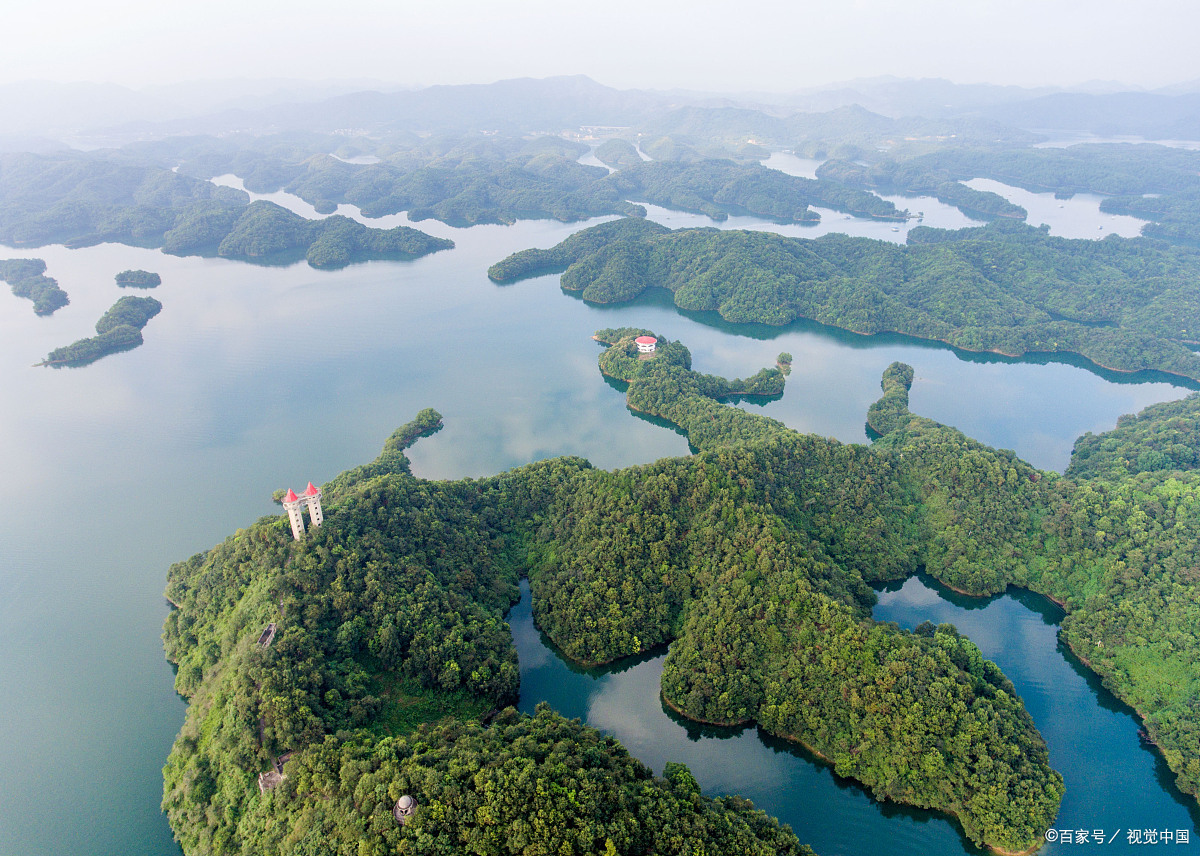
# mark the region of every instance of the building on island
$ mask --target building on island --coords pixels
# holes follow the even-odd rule
[[[302,495],[297,496],[293,490],[289,488],[282,501],[283,506],[288,516],[292,531],[295,540],[300,540],[305,531],[302,506],[307,506],[311,526],[318,527],[323,523],[323,513],[320,501],[322,492],[310,482]]]
[[[635,340],[639,353],[653,353],[656,347],[657,339],[651,336],[638,336]]]

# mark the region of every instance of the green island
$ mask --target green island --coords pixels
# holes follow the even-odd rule
[[[1081,192],[1102,195],[1100,207],[1103,212],[1133,216],[1148,221],[1141,233],[1148,237],[1194,246],[1200,222],[1200,154],[1194,151],[1154,144],[1078,144],[1064,148],[983,148],[975,146],[945,147],[904,157],[870,154],[829,160],[818,169],[818,177],[855,188],[907,194],[930,194],[978,219],[1025,218],[1025,211],[992,192],[975,190],[960,183],[975,178],[988,178],[1033,192],[1052,192],[1061,199]]]
[[[295,142],[266,138],[258,147],[240,148],[219,140],[165,141],[151,149],[158,157],[173,156],[181,161],[181,171],[206,179],[229,172],[244,178],[246,189],[262,193],[282,190],[298,195],[322,213],[332,213],[342,203],[355,204],[367,217],[379,217],[408,211],[411,220],[436,219],[459,228],[482,223],[511,223],[521,219],[554,219],[566,222],[613,214],[636,215],[643,209],[622,199],[616,188],[602,181],[608,170],[576,162],[588,146],[553,137],[540,136],[531,140],[518,137],[437,135],[431,138],[396,139],[380,150],[385,156],[378,164],[350,164]]]
[[[125,270],[115,275],[116,284],[120,287],[149,288],[155,288],[161,284],[161,277],[158,273],[141,270]]]
[[[756,163],[746,164],[723,159],[706,159],[695,161],[658,160],[626,166],[603,180],[618,188],[621,196],[674,209],[701,213],[721,222],[731,214],[756,216],[784,223],[816,223],[821,217],[808,206],[815,204],[857,216],[889,220],[904,220],[907,215],[892,204],[871,193],[831,181],[798,178]]]
[[[258,193],[286,191],[306,200],[321,214],[333,214],[341,204],[354,204],[369,218],[407,211],[410,220],[436,219],[457,227],[543,218],[570,222],[604,215],[643,216],[638,200],[724,220],[731,215],[759,216],[783,223],[815,223],[820,219],[812,204],[867,218],[902,221],[907,214],[874,194],[838,181],[798,178],[757,164],[768,152],[757,147],[688,146],[663,136],[645,143],[657,160],[644,163],[630,143],[613,139],[596,150],[621,166],[617,172],[577,163],[586,145],[552,137],[521,138],[468,135],[392,141],[379,163],[351,164],[326,154],[331,141],[262,139],[231,142],[207,138],[187,138],[135,145],[109,154],[0,154],[0,241],[21,247],[61,242],[75,248],[108,241],[162,248],[173,254],[215,254],[258,262],[267,257],[307,258],[316,267],[330,267],[366,258],[404,257],[448,246],[414,231],[372,230],[342,218],[311,222],[283,210],[264,215],[268,202],[249,203],[246,193],[207,180],[229,172],[242,176],[246,189]]]
[[[86,338],[54,350],[38,365],[55,367],[62,366],[80,366],[88,364],[108,355],[132,349],[143,344],[142,330],[150,320],[162,310],[162,304],[154,298],[126,296],[119,299],[96,323],[97,336]]]
[[[820,217],[807,206],[817,204],[855,215],[883,219],[903,219],[905,214],[873,194],[834,182],[799,178],[746,161],[747,156],[713,157],[663,137],[644,144],[656,160],[646,163],[628,141],[613,139],[596,148],[597,157],[619,171],[615,174],[576,162],[588,147],[552,137],[522,138],[438,138],[395,151],[378,164],[352,165],[323,154],[291,161],[263,152],[248,159],[245,152],[229,152],[222,158],[205,157],[193,148],[182,151],[184,168],[213,176],[226,169],[247,177],[245,186],[259,192],[282,190],[298,195],[323,213],[333,212],[340,203],[355,204],[366,216],[377,217],[407,211],[414,222],[433,217],[456,227],[540,217],[571,221],[603,215],[641,215],[644,210],[631,199],[701,213],[722,221],[731,214],[748,214],[785,222],[816,222]],[[751,159],[766,156],[766,150],[755,152]]]
[[[319,268],[339,268],[356,261],[372,259],[410,259],[455,246],[452,240],[433,237],[412,228],[401,226],[386,230],[369,228],[347,217],[336,215],[319,220],[308,220],[271,202],[260,200],[250,204],[239,216],[217,246],[216,253],[222,257],[247,261],[279,262],[306,259],[311,266]],[[174,251],[180,242],[189,240],[178,228],[167,235],[167,251]]]
[[[160,248],[175,255],[214,255],[261,263],[283,263],[305,259],[316,268],[335,268],[370,259],[409,259],[454,246],[452,242],[404,226],[380,231],[339,216],[310,221],[268,201],[248,203],[247,194],[150,164],[96,160],[73,154],[0,154],[0,243],[34,246],[60,242],[74,248],[109,242]]]
[[[1200,338],[1200,303],[1194,285],[1200,275],[1200,250],[1143,239],[1074,240],[1052,237],[1045,230],[1007,221],[959,230],[912,229],[906,246],[834,233],[815,239],[789,238],[766,232],[705,229],[670,230],[647,220],[627,219],[604,223],[572,235],[553,248],[521,251],[491,266],[488,276],[501,283],[536,275],[561,273],[561,287],[597,304],[629,301],[653,286],[669,289],[679,309],[715,311],[729,322],[782,325],[802,318],[862,334],[895,332],[944,343],[963,350],[1018,357],[1030,353],[1078,354],[1101,368],[1125,372],[1156,370],[1200,382],[1200,356],[1191,349]]]
[[[930,195],[947,204],[958,208],[965,214],[976,219],[990,221],[1003,218],[1023,221],[1028,214],[1025,210],[993,192],[976,190],[964,184],[949,170],[928,164],[921,159],[900,162],[890,160],[868,165],[855,161],[833,159],[825,162],[817,170],[818,179],[836,183],[851,188],[912,195]]]
[[[637,148],[627,140],[618,138],[612,138],[597,146],[594,152],[595,157],[603,163],[614,169],[619,169],[629,166],[636,166],[642,162],[642,158],[639,154]]]
[[[0,261],[0,278],[10,285],[11,291],[15,296],[33,300],[35,315],[49,315],[70,302],[66,292],[59,287],[57,281],[53,278],[45,276],[46,264],[43,259],[13,259]]]
[[[803,743],[878,797],[953,814],[969,839],[1009,854],[1033,849],[1054,819],[1063,781],[1048,765],[1046,747],[1007,678],[949,625],[909,632],[870,620],[871,581],[907,577],[923,565],[965,588],[1007,568],[993,559],[1008,543],[983,542],[957,564],[943,566],[964,530],[931,525],[951,488],[927,485],[912,443],[874,449],[805,435],[717,400],[739,394],[777,395],[784,378],[777,367],[740,382],[693,373],[683,344],[662,340],[655,355],[640,359],[632,341],[643,329],[600,330],[602,372],[628,385],[629,408],[668,420],[686,431],[696,454],[606,473],[575,457],[544,461],[489,478],[433,483],[412,477],[403,449],[438,423],[431,411],[393,435],[379,458],[326,484],[326,522],[295,542],[282,516],[265,518],[212,549],[170,568],[164,642],[190,709],[165,770],[164,808],[187,853],[291,853],[362,845],[362,852],[542,852],[689,852],[717,822],[740,842],[736,852],[794,852],[795,838],[738,800],[673,799],[692,776],[676,766],[656,780],[614,744],[543,709],[533,721],[505,709],[516,696],[518,672],[504,612],[516,599],[516,579],[529,576],[536,622],[568,656],[584,663],[608,662],[672,642],[662,681],[663,700],[688,718],[721,723],[756,721],[769,732]],[[929,431],[972,465],[1030,468],[930,422]],[[611,834],[616,815],[594,806],[621,804],[633,780],[656,814],[621,814],[624,838]],[[546,798],[514,814],[497,782],[513,778]],[[543,763],[538,734],[546,728],[570,731],[560,763]],[[591,768],[632,768],[600,795],[584,784]],[[417,821],[398,827],[389,810],[405,792],[418,799]],[[467,738],[482,754],[461,772],[447,741]],[[1002,472],[988,499],[1011,504],[1022,480]],[[282,780],[260,793],[255,778],[278,760]],[[662,829],[694,830],[668,843],[653,837]],[[502,767],[491,766],[496,746],[506,746]]]

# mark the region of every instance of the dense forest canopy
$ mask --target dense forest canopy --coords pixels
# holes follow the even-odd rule
[[[315,267],[335,267],[370,258],[411,258],[454,246],[452,242],[404,226],[380,231],[340,216],[312,222],[267,201],[248,203],[247,194],[164,168],[135,162],[69,153],[52,155],[0,154],[0,241],[12,245],[39,246],[60,241],[74,248],[108,241],[160,248],[177,255],[217,255],[249,261],[306,260]]]
[[[115,275],[116,284],[120,287],[153,288],[161,285],[161,277],[158,273],[142,270],[125,270]]]
[[[34,304],[34,312],[39,315],[49,315],[61,307],[68,305],[69,299],[67,293],[58,286],[57,280],[45,275],[46,263],[41,259],[13,259],[0,261],[0,278],[9,284],[14,296],[32,300]]]
[[[209,552],[172,568],[168,595],[175,604],[163,637],[192,706],[167,768],[164,805],[188,851],[244,852],[271,799],[254,793],[253,778],[273,757],[292,752],[283,769],[298,782],[317,751],[345,751],[328,741],[347,731],[371,742],[415,727],[397,708],[469,720],[514,698],[516,663],[502,612],[514,601],[517,576],[529,575],[537,624],[569,655],[585,662],[606,662],[674,640],[662,685],[668,703],[693,719],[722,722],[756,721],[772,732],[804,743],[882,797],[954,813],[971,839],[1014,851],[1034,845],[1055,816],[1063,780],[1049,768],[1044,744],[1007,679],[949,627],[916,635],[870,621],[870,581],[912,574],[926,549],[921,495],[898,455],[796,434],[779,423],[718,403],[731,393],[778,394],[784,382],[778,367],[741,382],[694,374],[686,347],[664,339],[653,356],[638,357],[632,338],[649,330],[601,330],[603,371],[627,383],[629,407],[669,419],[686,431],[697,455],[606,473],[573,458],[546,461],[486,479],[433,483],[411,477],[401,449],[419,431],[400,429],[377,462],[327,484],[327,522],[295,543],[281,518],[267,518]],[[347,804],[323,820],[326,829],[365,829],[369,821]],[[944,712],[914,719],[913,701],[928,694],[948,699]],[[268,648],[256,642],[268,622],[279,628]],[[309,811],[299,790],[292,810]]]
[[[1089,432],[1076,440],[1069,466],[1065,474],[1073,478],[1088,478],[1100,476],[1121,477],[1138,473],[1175,470],[1189,472],[1200,471],[1200,394],[1194,394],[1183,400],[1152,405],[1139,413],[1122,416],[1114,430],[1098,435]]]
[[[1101,195],[1101,211],[1129,215],[1149,221],[1141,231],[1147,236],[1195,246],[1200,222],[1200,152],[1154,144],[1104,144],[1080,144],[1063,148],[1000,148],[946,147],[907,158],[875,153],[869,160],[831,159],[820,166],[818,176],[855,188],[904,193],[928,193],[978,219],[991,220],[1001,217],[1024,219],[1025,212],[996,194],[967,187],[960,182],[975,178],[989,178],[1034,192],[1052,192],[1064,198],[1083,192]]]
[[[598,304],[628,301],[652,286],[668,288],[681,310],[715,310],[729,322],[783,325],[800,317],[863,334],[897,332],[950,344],[960,349],[1020,356],[1029,353],[1076,353],[1100,366],[1121,371],[1158,370],[1200,381],[1200,357],[1188,346],[1200,339],[1200,302],[1194,284],[1200,276],[1200,252],[1141,239],[1074,240],[1052,237],[1044,230],[1007,222],[954,231],[918,227],[910,231],[907,246],[831,233],[811,241],[755,231],[669,230],[655,224],[631,220],[608,222],[576,234],[552,248],[521,251],[493,265],[488,276],[499,282],[560,271],[562,287]]]

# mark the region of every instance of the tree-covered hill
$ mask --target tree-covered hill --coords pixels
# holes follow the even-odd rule
[[[756,216],[783,223],[815,223],[821,218],[808,206],[816,205],[859,216],[881,219],[902,220],[906,216],[891,203],[873,194],[832,182],[795,177],[757,164],[741,164],[722,159],[703,159],[690,162],[657,161],[627,165],[604,180],[620,191],[622,197],[648,202],[673,209],[701,213],[721,222],[731,214]]]
[[[142,331],[148,322],[162,310],[162,304],[154,298],[125,296],[121,298],[108,309],[95,325],[97,336],[82,339],[52,351],[41,364],[48,366],[80,366],[88,364],[108,355],[131,349],[143,344]]]
[[[1176,470],[1189,472],[1200,471],[1200,395],[1194,394],[1183,400],[1152,405],[1139,413],[1121,416],[1114,430],[1097,435],[1090,432],[1077,439],[1066,475],[1073,478],[1090,478],[1099,476],[1120,477],[1139,473]]]
[[[274,757],[291,751],[283,771],[300,786],[320,751],[343,751],[329,737],[355,731],[373,754],[384,735],[409,733],[419,719],[474,719],[514,697],[515,659],[502,613],[514,600],[517,575],[529,574],[537,623],[568,655],[590,662],[608,661],[675,640],[664,679],[665,698],[687,716],[721,721],[755,720],[776,734],[804,742],[881,796],[954,813],[971,839],[1011,851],[1033,846],[1053,819],[1063,786],[1047,762],[1045,745],[1004,677],[948,628],[928,637],[871,622],[869,580],[901,577],[916,570],[925,542],[920,496],[897,455],[796,434],[781,424],[717,402],[734,392],[778,393],[784,380],[777,368],[734,382],[690,372],[686,347],[668,341],[648,360],[632,357],[633,330],[607,330],[604,371],[629,383],[629,406],[673,420],[687,431],[698,455],[607,473],[574,458],[546,461],[486,479],[433,483],[411,477],[401,449],[419,431],[401,429],[377,462],[328,484],[326,522],[296,543],[282,518],[269,518],[171,570],[168,595],[176,605],[164,632],[169,657],[179,665],[178,689],[191,699],[188,717],[167,766],[164,806],[188,852],[244,853],[266,812],[252,782]],[[331,847],[336,830],[363,828],[387,797],[328,806],[315,842]],[[943,715],[914,719],[913,699],[925,691],[957,700]],[[470,801],[463,782],[417,793],[418,802]],[[854,714],[853,720],[817,721],[799,714],[825,706]],[[278,631],[266,648],[256,640],[270,622]],[[614,838],[615,853],[643,852]],[[661,824],[692,824],[668,812]],[[286,811],[313,811],[302,798]],[[917,683],[895,680],[908,667]]]
[[[311,222],[265,200],[249,204],[246,194],[168,169],[128,159],[113,159],[69,153],[48,155],[0,154],[0,243],[35,246],[59,242],[75,247],[105,242],[156,247],[177,255],[217,254],[245,260],[306,259],[315,267],[335,267],[370,258],[411,258],[454,246],[452,242],[402,226],[387,230],[372,229],[340,216]]]
[[[875,448],[901,455],[923,498],[926,570],[945,584],[971,594],[996,593],[1013,584],[1045,594],[1066,607],[1060,636],[1082,660],[1102,677],[1106,686],[1138,712],[1182,790],[1194,796],[1200,791],[1200,720],[1193,703],[1200,689],[1200,643],[1194,631],[1200,618],[1200,582],[1194,558],[1200,554],[1200,475],[1186,468],[1141,470],[1118,465],[1126,442],[1139,435],[1167,439],[1178,427],[1177,414],[1194,405],[1194,401],[1154,407],[1101,438],[1078,442],[1068,478],[1035,470],[1008,452],[988,449],[960,433],[907,413],[907,389],[912,370],[898,365],[885,374],[885,405],[874,410],[872,424],[884,435]]]
[[[1008,148],[944,147],[908,158],[874,154],[867,162],[842,158],[827,161],[818,170],[819,177],[855,188],[890,192],[930,194],[978,219],[990,220],[1002,217],[1024,219],[1026,212],[996,194],[967,187],[960,182],[975,178],[989,178],[1034,192],[1053,192],[1062,198],[1086,192],[1106,197],[1100,203],[1102,211],[1133,216],[1149,221],[1141,230],[1145,236],[1196,246],[1200,220],[1200,154],[1191,150],[1151,144],[1105,144],[1079,144],[1064,148]]]
[[[49,315],[70,302],[66,292],[58,286],[57,280],[45,275],[46,263],[41,259],[12,259],[0,261],[0,278],[9,284],[14,295],[33,300],[35,315]]]
[[[487,725],[454,722],[406,737],[329,739],[289,763],[287,779],[247,813],[243,852],[264,856],[314,852],[360,856],[392,854],[655,854],[687,856],[700,852],[762,856],[813,856],[789,830],[737,797],[705,798],[686,766],[669,763],[662,779],[654,776],[615,741],[576,721],[567,721],[544,706],[531,718],[506,709]],[[419,794],[416,814],[405,827],[398,826],[390,811],[403,794]]]
[[[347,472],[326,486],[326,523],[294,542],[283,517],[265,518],[213,549],[171,568],[164,639],[190,710],[165,770],[164,807],[188,853],[345,851],[351,841],[421,853],[475,841],[481,853],[508,853],[501,839],[562,848],[561,829],[576,829],[568,852],[642,852],[655,833],[634,817],[617,838],[587,799],[547,802],[556,823],[530,829],[494,802],[477,769],[554,794],[588,792],[589,771],[627,765],[617,748],[543,712],[535,723],[503,712],[496,725],[479,724],[516,694],[518,673],[504,612],[515,599],[518,576],[529,575],[536,623],[567,655],[584,662],[606,662],[671,643],[661,683],[664,701],[686,717],[714,723],[755,722],[773,734],[802,743],[878,796],[953,814],[969,838],[1002,851],[1036,847],[1056,814],[1063,784],[1011,683],[951,626],[902,629],[870,620],[871,583],[925,571],[959,591],[982,596],[1020,585],[1063,603],[1062,639],[1135,709],[1186,793],[1200,791],[1200,723],[1191,706],[1200,685],[1200,583],[1193,558],[1200,552],[1200,476],[1183,470],[1105,471],[1092,478],[1062,478],[908,412],[912,368],[896,364],[883,373],[883,395],[867,417],[880,438],[869,448],[796,433],[777,421],[719,402],[733,393],[777,394],[785,380],[777,368],[739,382],[693,373],[683,344],[661,339],[654,356],[638,355],[632,339],[651,330],[600,330],[602,371],[626,383],[629,407],[670,421],[685,431],[696,454],[606,473],[577,458],[552,459],[484,479],[432,483],[412,477],[402,450],[440,422],[431,411],[396,432],[376,462]],[[732,804],[676,800],[684,773],[668,769],[664,785],[631,763],[603,800],[652,799],[660,827],[683,830],[670,847],[688,847],[717,823],[743,847],[797,846],[783,831]],[[570,729],[585,751],[563,746],[563,767],[542,768],[538,734]],[[410,790],[422,806],[413,825],[400,830],[382,809]],[[497,762],[458,775],[451,734]],[[257,774],[285,755],[283,784],[261,795],[254,784]],[[1171,423],[1165,409],[1144,415],[1147,424]],[[277,631],[266,647],[258,641],[270,623]]]
[[[667,287],[681,309],[718,311],[725,320],[782,325],[801,317],[859,333],[897,332],[946,343],[962,349],[1020,356],[1029,353],[1075,353],[1102,367],[1123,371],[1158,370],[1200,381],[1200,358],[1188,346],[1200,339],[1200,303],[1194,285],[1200,274],[1200,252],[1142,239],[1068,240],[1025,225],[1000,223],[954,231],[913,228],[906,246],[834,234],[811,240],[754,231],[675,230],[630,221],[607,223],[576,234],[551,249],[521,251],[493,265],[488,274],[497,282],[562,271],[562,286],[595,303],[628,301],[650,287]]]
[[[127,287],[147,289],[161,285],[161,277],[158,273],[142,270],[125,270],[115,275],[115,282],[120,287]]]

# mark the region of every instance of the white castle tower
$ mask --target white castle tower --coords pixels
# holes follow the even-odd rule
[[[284,508],[287,512],[295,540],[300,540],[305,531],[305,527],[301,507],[305,501],[300,499],[290,487],[282,502]]]
[[[313,485],[310,480],[306,489],[301,496],[305,498],[308,508],[311,526],[318,527],[323,523],[323,514],[320,502],[321,495],[321,490]]]

